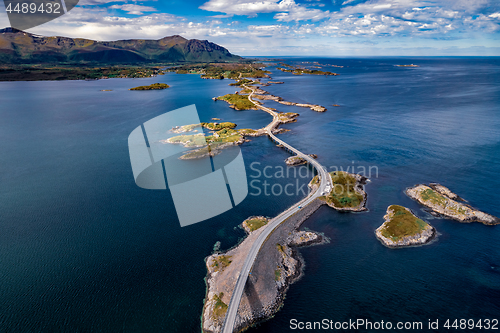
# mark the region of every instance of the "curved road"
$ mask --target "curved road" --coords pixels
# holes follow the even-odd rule
[[[222,333],[233,333],[237,313],[247,279],[257,256],[262,246],[265,242],[270,234],[283,222],[291,216],[305,207],[324,193],[330,190],[332,182],[330,175],[324,167],[311,157],[301,152],[275,136],[271,131],[279,122],[278,113],[255,102],[251,98],[255,90],[247,86],[243,86],[253,91],[247,98],[259,108],[273,115],[273,121],[265,127],[266,133],[277,142],[294,152],[298,156],[303,158],[313,165],[317,171],[320,179],[320,185],[316,191],[286,210],[276,217],[270,220],[252,246],[248,254],[236,283],[226,314],[223,326]]]

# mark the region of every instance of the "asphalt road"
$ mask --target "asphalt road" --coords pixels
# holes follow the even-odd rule
[[[331,188],[332,181],[330,175],[324,167],[313,158],[301,152],[275,136],[272,131],[279,121],[277,117],[278,113],[255,102],[251,98],[254,93],[254,89],[247,87],[253,91],[247,98],[259,108],[273,115],[273,120],[265,129],[268,135],[274,140],[290,150],[298,156],[303,158],[313,165],[317,171],[320,178],[320,185],[316,191],[286,210],[276,217],[270,220],[263,231],[254,242],[247,256],[237,281],[227,310],[222,332],[225,333],[233,333],[237,313],[248,277],[257,256],[262,246],[270,235],[277,227],[291,216],[304,208],[313,201]]]

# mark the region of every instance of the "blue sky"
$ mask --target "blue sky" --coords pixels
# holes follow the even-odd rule
[[[58,35],[105,40],[139,38],[156,39],[175,34],[189,38],[206,39],[219,44],[240,55],[287,56],[349,56],[402,55],[426,56],[443,55],[500,55],[500,0],[207,0],[185,1],[177,0],[140,1],[80,0],[79,5],[66,15],[28,31],[44,35]],[[0,26],[9,26],[4,7],[0,7]]]

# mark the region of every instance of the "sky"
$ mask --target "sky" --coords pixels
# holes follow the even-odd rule
[[[82,37],[96,40],[139,39],[159,39],[166,36],[174,35],[211,41],[227,48],[232,53],[244,56],[461,56],[500,56],[500,0],[196,0],[192,1],[171,0],[143,1],[81,0],[76,8],[55,20],[28,30],[32,33],[48,36]],[[0,4],[0,27],[10,26],[3,4]]]

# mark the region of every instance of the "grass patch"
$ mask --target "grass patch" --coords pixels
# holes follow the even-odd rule
[[[253,103],[249,101],[247,96],[246,95],[234,94],[226,94],[226,95],[218,97],[217,98],[217,99],[226,101],[227,102],[233,106],[236,110],[243,110],[256,109],[256,107]]]
[[[225,143],[236,142],[240,140],[242,138],[240,133],[236,130],[229,128],[225,128],[216,132],[211,136],[207,136],[206,140],[210,143],[213,148],[213,143]]]
[[[330,172],[332,177],[333,187],[332,191],[325,197],[326,202],[332,204],[336,207],[341,208],[352,208],[357,207],[363,202],[364,198],[362,194],[358,193],[355,189],[357,182],[355,177],[345,172],[342,171]]]
[[[436,204],[442,206],[446,206],[447,199],[442,195],[431,189],[425,189],[425,190],[421,192],[421,197],[424,201],[428,201],[434,204]]]
[[[227,311],[228,307],[228,305],[223,302],[222,299],[223,295],[224,295],[222,291],[219,295],[215,294],[214,299],[215,299],[215,303],[213,312],[213,316],[216,318],[220,318],[224,316]]]
[[[276,270],[275,271],[275,281],[279,281],[281,277],[281,271],[282,270],[278,269]]]
[[[265,219],[261,219],[255,218],[257,219],[251,219],[246,221],[246,225],[250,230],[251,232],[257,230],[268,223],[269,222]]]
[[[395,241],[408,236],[412,236],[419,233],[425,229],[428,224],[415,216],[409,211],[403,207],[398,205],[393,205],[388,208],[393,211],[393,216],[385,223],[385,227],[381,230],[381,234],[385,237],[390,238]]]
[[[128,90],[138,90],[140,91],[145,90],[160,90],[164,89],[169,88],[169,86],[168,84],[160,83],[155,83],[148,86],[139,86]]]
[[[229,266],[232,262],[230,259],[231,259],[231,256],[219,255],[214,260],[211,266],[216,269],[214,270],[216,271],[220,271]]]
[[[277,243],[276,245],[278,250],[280,253],[285,254],[284,248],[281,244]]]
[[[206,128],[211,130],[218,131],[224,129],[232,129],[236,127],[237,126],[235,123],[227,122],[216,123],[212,122],[213,123],[206,123],[204,122],[200,125]]]

